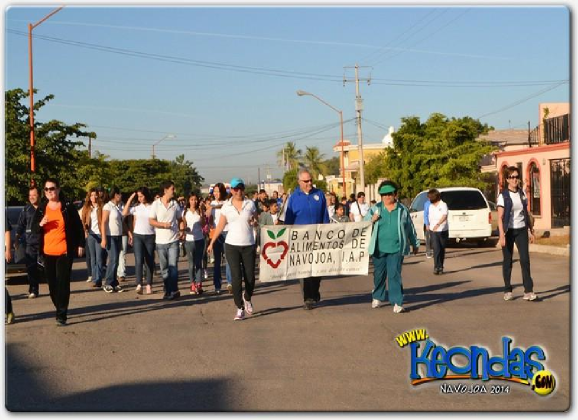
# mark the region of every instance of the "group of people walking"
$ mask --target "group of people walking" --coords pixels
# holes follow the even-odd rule
[[[241,320],[254,312],[252,298],[255,287],[255,270],[258,227],[280,223],[291,225],[371,221],[373,227],[369,250],[374,266],[372,298],[372,308],[379,308],[389,300],[395,314],[405,312],[401,271],[404,257],[417,252],[420,244],[408,210],[398,199],[398,187],[393,181],[384,181],[377,187],[381,200],[371,205],[365,204],[365,195],[361,192],[349,202],[338,202],[333,193],[327,196],[313,185],[313,180],[308,170],[302,168],[298,173],[298,188],[287,198],[259,196],[254,202],[245,195],[245,182],[238,177],[230,181],[230,198],[223,183],[216,184],[211,198],[204,200],[192,193],[182,204],[175,198],[175,184],[170,181],[163,182],[155,199],[147,187],[142,187],[130,195],[124,205],[118,188],[109,189],[95,188],[88,191],[81,213],[64,196],[56,179],[47,179],[44,185],[45,200],[40,201],[40,191],[35,187],[30,189],[29,203],[22,212],[17,227],[17,244],[25,234],[26,260],[29,283],[29,298],[39,296],[40,265],[44,266],[44,272],[56,313],[57,325],[66,325],[70,293],[70,281],[73,259],[87,251],[88,281],[108,293],[122,292],[118,277],[124,235],[134,250],[135,264],[136,294],[152,294],[155,252],[158,257],[164,292],[163,299],[174,300],[180,296],[178,285],[178,260],[183,240],[187,260],[191,294],[202,295],[208,256],[214,257],[213,282],[216,294],[220,294],[222,286],[222,260],[225,255],[227,288],[233,296],[236,309],[234,320]],[[504,300],[512,300],[511,274],[513,245],[518,247],[524,283],[524,300],[536,300],[530,270],[528,243],[534,240],[531,218],[527,210],[527,200],[519,184],[518,168],[512,167],[507,170],[507,185],[498,198],[500,242],[503,254]],[[445,249],[449,234],[448,209],[437,189],[431,189],[424,208],[426,241],[426,257],[434,257],[434,275],[443,274]],[[321,299],[319,276],[300,279],[304,309],[312,310]],[[7,261],[11,258],[9,245],[6,252]]]

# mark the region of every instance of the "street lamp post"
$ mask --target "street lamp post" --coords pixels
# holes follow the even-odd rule
[[[341,158],[342,178],[343,194],[345,197],[347,196],[346,187],[345,171],[344,160],[344,142],[343,119],[343,115],[342,111],[337,109],[317,96],[311,93],[300,90],[296,92],[298,96],[311,96],[315,98],[339,114],[340,118],[341,140]]]
[[[63,8],[65,6],[61,6],[53,11],[35,24],[28,23],[29,43],[29,92],[30,102],[29,117],[30,125],[31,169],[31,185],[32,187],[36,186],[33,176],[36,170],[35,149],[34,115],[34,104],[33,81],[33,72],[32,39],[32,30],[36,27]]]
[[[176,138],[176,136],[172,134],[167,134],[157,142],[156,143],[152,145],[152,159],[155,159],[155,146],[159,144],[164,140],[170,138]]]

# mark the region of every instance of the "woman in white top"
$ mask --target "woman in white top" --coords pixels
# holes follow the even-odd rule
[[[242,320],[245,316],[245,310],[250,316],[253,312],[253,307],[251,301],[255,283],[255,260],[256,256],[255,239],[253,233],[253,226],[257,224],[255,203],[244,196],[245,185],[243,180],[239,178],[233,178],[231,182],[232,198],[225,202],[221,210],[221,217],[207,251],[212,252],[213,247],[222,230],[228,223],[229,229],[226,239],[225,253],[231,269],[233,294],[237,311],[234,320]],[[245,282],[245,292],[243,296],[242,283],[243,277]]]
[[[120,253],[122,245],[122,213],[119,207],[121,200],[121,192],[116,186],[110,189],[110,200],[103,206],[102,213],[101,232],[103,232],[101,243],[101,247],[107,249],[109,259],[107,266],[105,277],[105,284],[102,289],[107,293],[118,292],[124,291],[119,285],[117,274]]]
[[[221,293],[222,276],[221,272],[222,258],[224,254],[224,249],[226,237],[228,233],[228,226],[225,225],[221,232],[218,236],[215,236],[216,227],[220,221],[221,209],[227,198],[227,194],[225,186],[223,183],[217,183],[214,187],[213,192],[215,200],[211,202],[206,214],[209,219],[209,222],[213,231],[211,239],[215,239],[213,278],[216,295]],[[230,265],[227,260],[225,272],[227,283],[227,288],[231,294],[232,292]]]
[[[188,261],[188,271],[189,279],[191,284],[190,289],[190,294],[197,295],[203,294],[202,283],[203,276],[202,267],[202,262],[205,249],[205,243],[203,229],[206,223],[206,218],[199,208],[199,200],[196,195],[191,194],[187,201],[184,215],[186,236],[185,241],[185,248]]]
[[[103,267],[103,254],[101,246],[102,237],[100,229],[102,218],[102,202],[99,196],[96,188],[91,188],[88,193],[88,199],[83,206],[81,218],[85,233],[87,252],[87,260],[90,260],[91,268],[89,273],[92,283],[92,287],[102,287]]]
[[[148,187],[140,187],[128,199],[123,211],[123,216],[132,215],[134,220],[133,227],[132,244],[134,252],[135,263],[136,287],[136,292],[142,295],[143,277],[143,263],[146,270],[146,294],[152,294],[152,287],[154,267],[155,232],[149,221],[149,214],[152,198]],[[131,205],[136,195],[139,204],[133,206]]]
[[[511,281],[512,261],[514,242],[518,250],[523,281],[524,291],[523,300],[534,301],[538,299],[533,290],[533,282],[530,271],[529,242],[534,242],[534,231],[528,211],[528,201],[523,191],[520,187],[520,177],[517,167],[511,166],[505,170],[506,186],[497,199],[498,217],[499,241],[502,248],[503,258],[503,276],[505,285],[504,300],[508,301],[513,299]]]
[[[448,208],[445,202],[441,198],[440,192],[436,189],[430,189],[428,192],[428,197],[431,203],[428,210],[428,218],[430,225],[430,239],[433,247],[434,255],[434,275],[443,274],[445,255],[445,251],[449,234],[448,224],[447,220],[448,214]]]

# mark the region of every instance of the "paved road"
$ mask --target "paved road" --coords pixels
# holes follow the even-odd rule
[[[6,408],[17,411],[140,411],[173,411],[336,410],[341,411],[566,410],[570,401],[570,276],[568,258],[532,253],[532,272],[540,302],[523,302],[519,264],[514,264],[513,279],[517,299],[508,303],[502,300],[501,253],[497,249],[456,247],[449,250],[444,276],[432,276],[432,261],[420,256],[407,258],[403,271],[408,313],[394,314],[390,305],[375,310],[370,307],[371,276],[330,278],[322,282],[322,306],[312,311],[303,310],[298,282],[259,283],[253,300],[257,313],[243,322],[232,322],[235,310],[231,296],[208,293],[199,298],[187,294],[175,302],[162,301],[162,281],[157,281],[152,296],[137,296],[133,291],[133,277],[129,277],[127,293],[109,294],[86,286],[83,262],[76,262],[68,327],[56,328],[46,285],[41,286],[42,297],[32,300],[25,299],[26,284],[9,285],[18,322],[6,327]],[[426,328],[431,339],[446,346],[485,345],[493,355],[501,354],[501,336],[512,336],[515,346],[543,345],[547,353],[546,367],[556,374],[557,386],[554,395],[540,397],[525,386],[513,383],[508,395],[468,395],[442,395],[439,382],[412,387],[409,382],[410,352],[396,345],[395,336],[413,328]],[[181,291],[186,289],[186,261],[180,260]],[[488,384],[506,385],[500,380]]]

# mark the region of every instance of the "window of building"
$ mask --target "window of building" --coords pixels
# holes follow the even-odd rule
[[[529,170],[530,194],[529,200],[530,202],[530,210],[533,215],[541,215],[540,206],[541,189],[540,176],[540,171],[538,166],[535,162],[531,162]]]

